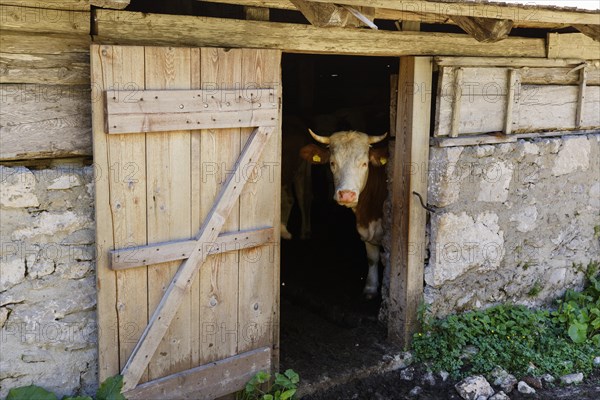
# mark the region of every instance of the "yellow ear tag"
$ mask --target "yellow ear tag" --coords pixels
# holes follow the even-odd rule
[[[321,157],[319,155],[315,154],[314,156],[313,154],[312,161],[316,163],[322,162],[321,161]]]
[[[387,162],[388,161],[386,157],[380,157],[380,163],[381,165],[385,165]]]

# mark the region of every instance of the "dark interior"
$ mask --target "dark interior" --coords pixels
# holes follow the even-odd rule
[[[380,360],[385,340],[385,327],[377,321],[381,298],[366,301],[362,295],[367,269],[366,251],[356,231],[354,214],[351,210],[337,205],[333,200],[333,185],[328,165],[313,165],[311,172],[312,183],[311,234],[309,239],[301,239],[301,213],[296,200],[289,219],[288,228],[293,236],[293,240],[281,240],[281,368],[293,368],[309,381],[324,375],[332,376],[339,372]],[[390,75],[398,72],[398,58],[388,58],[284,54],[282,62],[283,112],[283,147],[296,140],[295,135],[305,135],[307,144],[312,141],[305,127],[325,136],[340,130],[358,130],[375,136],[389,131]]]

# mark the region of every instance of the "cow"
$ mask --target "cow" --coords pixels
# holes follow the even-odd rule
[[[371,145],[380,142],[385,139],[388,133],[378,136],[370,136],[364,133],[356,131],[342,131],[334,133],[328,137],[318,135],[309,129],[310,135],[318,142],[329,147],[324,148],[315,144],[306,145],[301,150],[301,157],[314,164],[324,164],[329,163],[334,182],[334,199],[338,204],[352,209],[356,217],[356,227],[361,239],[365,244],[368,261],[368,274],[363,293],[368,300],[378,295],[379,279],[378,267],[380,255],[380,247],[383,237],[382,219],[383,211],[383,203],[387,195],[386,175],[384,166],[387,162],[387,148],[372,148]]]

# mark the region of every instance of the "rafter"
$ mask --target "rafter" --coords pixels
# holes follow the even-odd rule
[[[514,24],[512,20],[505,20],[486,18],[456,16],[451,17],[456,24],[478,41],[485,43],[494,43],[507,38]]]
[[[336,4],[315,3],[311,1],[303,0],[289,0],[306,18],[312,25],[319,27],[356,27],[365,25],[366,23],[356,16],[354,12],[346,7],[336,5]],[[370,7],[360,7],[359,11],[353,8],[354,11],[359,13],[371,21],[374,15],[374,9]]]

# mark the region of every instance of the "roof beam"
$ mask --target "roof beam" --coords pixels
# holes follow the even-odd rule
[[[374,19],[412,21],[430,24],[455,24],[449,16],[443,14],[413,11],[416,7],[411,8],[407,6],[405,10],[401,10],[385,8],[375,8]],[[242,5],[288,10],[296,10],[296,7],[292,4],[290,0],[197,0],[203,2]],[[571,25],[558,20],[550,22],[541,22],[534,19],[513,20],[515,28],[519,27],[557,29],[565,28]],[[405,4],[411,4],[409,0]]]
[[[600,25],[573,25],[573,27],[582,33],[596,41],[600,41]]]
[[[130,0],[90,0],[91,5],[103,8],[118,9],[123,9],[127,7],[130,3]]]
[[[513,21],[488,18],[469,17],[459,16],[453,16],[452,18],[457,25],[477,40],[477,41],[485,43],[494,43],[507,38],[513,26]]]
[[[423,0],[311,0],[322,3],[331,3],[354,6],[371,6],[371,7],[448,16],[461,16],[485,18],[508,19],[515,21],[530,21],[550,23],[556,24],[557,20],[563,23],[571,25],[577,24],[592,25],[600,25],[600,11],[576,11],[557,7],[496,3],[435,1]]]
[[[345,7],[339,6],[335,4],[319,3],[315,3],[311,1],[303,0],[289,0],[306,18],[311,24],[317,27],[356,27],[366,25],[361,21],[349,10]],[[360,7],[359,12],[368,18],[373,19],[374,15],[374,9],[370,7]]]

